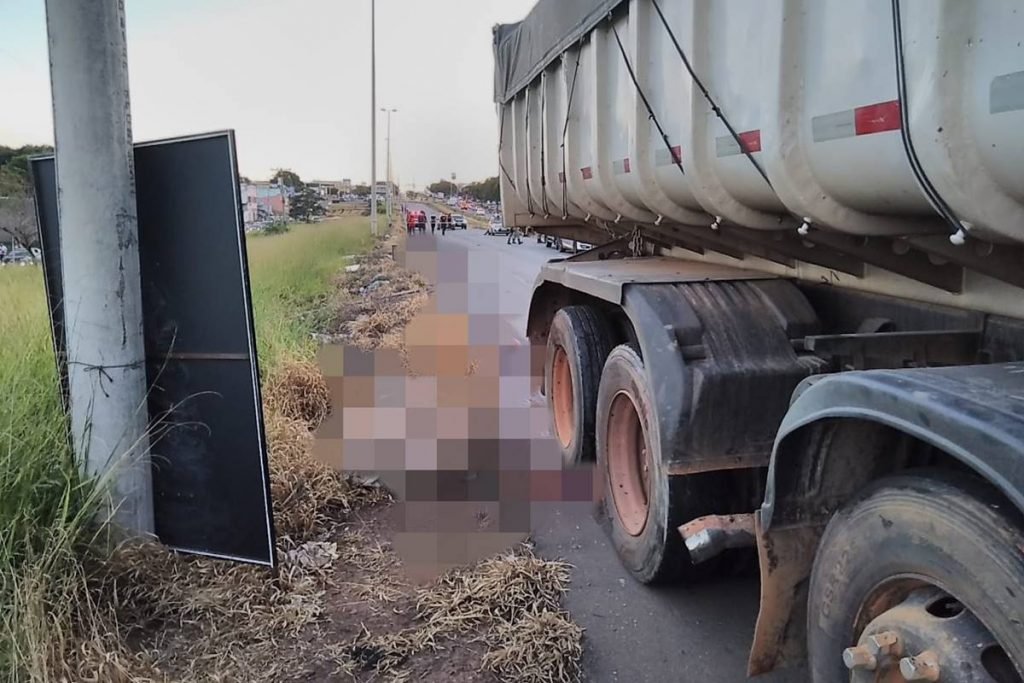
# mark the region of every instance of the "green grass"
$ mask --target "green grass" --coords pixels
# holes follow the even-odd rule
[[[41,269],[37,267],[6,267],[0,271],[0,462],[0,673],[14,681],[32,672],[37,678],[47,675],[42,656],[48,632],[59,641],[59,616],[46,606],[61,604],[57,599],[77,572],[74,552],[89,531],[84,517],[89,513],[90,487],[80,480],[67,441],[52,350]]]
[[[297,226],[284,235],[250,237],[247,243],[260,363],[264,371],[272,371],[281,362],[290,358],[311,358],[317,349],[312,334],[323,327],[332,313],[327,306],[332,280],[350,262],[344,257],[368,250],[372,244],[368,218],[352,216],[313,225]]]
[[[0,680],[58,680],[62,673],[48,668],[67,644],[70,611],[82,588],[81,550],[93,540],[96,487],[81,479],[67,441],[51,342],[42,273],[39,267],[7,267],[0,270]],[[296,226],[284,235],[250,237],[247,242],[260,359],[265,373],[293,357],[311,358],[316,348],[311,336],[325,315],[325,305],[334,275],[346,265],[345,255],[367,250],[372,245],[367,218],[346,218],[308,226]]]

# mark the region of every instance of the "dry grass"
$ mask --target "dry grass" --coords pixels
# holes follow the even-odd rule
[[[264,393],[274,515],[280,546],[286,549],[315,538],[330,530],[340,513],[346,513],[354,508],[381,500],[381,490],[356,486],[352,482],[313,457],[313,432],[331,411],[330,396],[325,379],[315,365],[306,361],[294,361],[282,365],[269,379]]]
[[[276,527],[283,545],[308,540],[327,525],[334,510],[351,508],[348,498],[348,486],[342,478],[319,463],[311,455],[313,437],[305,423],[272,413],[266,421],[271,461],[271,487]]]
[[[574,623],[565,612],[556,610],[546,610],[538,612],[532,611],[524,613],[517,621],[503,621],[496,624],[486,638],[490,649],[483,657],[482,664],[484,668],[496,674],[502,681],[512,681],[572,683],[579,680],[581,675],[580,665],[583,629]]]
[[[305,359],[289,360],[275,371],[271,380],[263,390],[263,401],[265,410],[269,413],[276,414],[288,419],[301,421],[309,425],[310,429],[317,428],[330,413],[330,392],[326,381],[316,364]]]
[[[130,680],[277,680],[296,671],[294,648],[280,648],[281,641],[290,641],[322,615],[323,567],[293,562],[287,554],[282,558],[282,568],[276,579],[261,569],[180,556],[154,545],[125,545],[95,565],[89,573],[90,632],[111,634],[106,638],[91,641],[96,645],[83,653],[75,680],[109,680],[108,670],[115,668]]]
[[[78,645],[64,656],[68,680],[125,681],[176,680],[276,681],[294,677],[316,659],[298,636],[321,620],[332,571],[341,554],[337,543],[328,540],[349,510],[381,501],[385,494],[378,489],[359,487],[312,458],[312,423],[286,416],[277,409],[267,409],[267,424],[275,518],[278,531],[280,570],[275,577],[262,569],[179,555],[152,543],[123,545],[111,552],[92,554],[84,567],[84,590],[78,597],[73,616]],[[287,395],[307,386],[306,368],[282,366],[268,381],[269,394],[280,397],[284,406],[300,405],[298,398]],[[323,405],[307,404],[313,415],[327,414],[326,396]]]
[[[348,344],[364,350],[385,349],[403,350],[404,346],[404,328],[424,306],[429,297],[429,286],[423,278],[398,266],[391,257],[390,250],[392,242],[387,242],[371,253],[354,261],[361,269],[356,273],[346,273],[339,279],[336,297],[332,303],[335,313],[335,322],[330,331],[332,341]]]
[[[339,665],[343,671],[371,670],[379,675],[403,676],[403,666],[418,653],[444,651],[455,639],[487,647],[480,668],[495,675],[502,681],[524,681],[530,683],[574,683],[580,679],[579,659],[582,653],[582,631],[560,607],[561,598],[568,589],[571,567],[565,563],[548,561],[537,557],[529,546],[524,545],[515,552],[486,560],[471,568],[449,573],[432,586],[415,592],[415,625],[398,632],[375,635],[366,630],[353,642],[338,651]],[[400,592],[393,590],[386,594],[390,602],[398,601]]]
[[[387,496],[381,489],[361,486],[318,461],[312,455],[313,437],[308,423],[271,413],[266,420],[271,462],[271,485],[276,527],[279,535],[279,546],[286,548],[315,538],[332,530],[339,516],[356,509],[384,501]]]

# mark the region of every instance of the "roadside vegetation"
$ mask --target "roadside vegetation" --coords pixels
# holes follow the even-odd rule
[[[377,242],[369,234],[367,217],[347,216],[270,235],[253,235],[246,240],[261,367],[280,571],[273,577],[263,569],[177,555],[156,544],[111,544],[95,520],[94,484],[82,481],[66,440],[39,267],[0,268],[0,480],[0,681],[121,681],[442,680],[457,672],[466,681],[578,682],[582,632],[559,606],[572,568],[536,557],[528,545],[450,574],[426,588],[410,584],[377,516],[389,497],[382,489],[356,483],[313,458],[313,433],[331,410],[328,387],[315,361],[318,343],[328,337],[364,348],[399,348],[402,329],[427,298],[424,281],[398,267],[390,258],[393,236]]]
[[[317,345],[313,335],[325,328],[331,318],[330,303],[334,279],[353,261],[353,257],[369,250],[373,243],[365,218],[346,217],[312,225],[304,225],[281,235],[249,237],[247,245],[259,353],[262,370],[270,374],[289,361],[313,361]]]
[[[32,670],[38,672],[40,678],[49,673],[48,663],[63,649],[68,623],[67,594],[74,594],[81,581],[77,550],[90,540],[90,486],[79,478],[65,433],[41,273],[38,268],[10,266],[0,269],[0,434],[0,676],[16,681]]]
[[[112,552],[98,538],[92,484],[82,480],[66,439],[41,271],[37,266],[0,268],[0,512],[0,680],[120,680],[146,678],[154,659],[129,652],[126,639],[155,620],[182,617],[201,623],[226,605],[197,605],[204,599],[185,594],[217,577],[230,577],[222,590],[239,608],[261,607],[273,612],[292,599],[256,571],[179,558],[156,547],[121,548]],[[251,237],[248,241],[254,308],[267,404],[268,434],[271,442],[273,483],[278,500],[289,501],[288,515],[275,510],[283,543],[299,543],[314,523],[303,514],[330,504],[347,505],[357,493],[312,461],[308,447],[315,421],[326,415],[329,398],[313,360],[316,349],[313,334],[323,322],[319,313],[347,256],[366,251],[372,243],[365,219],[350,218],[297,227],[283,235]]]

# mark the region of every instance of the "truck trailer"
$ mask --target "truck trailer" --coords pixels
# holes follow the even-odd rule
[[[567,466],[593,462],[602,481],[600,512],[622,563],[641,583],[700,582],[748,563],[759,567],[762,599],[748,666],[751,676],[802,663],[813,682],[864,681],[1020,682],[1024,667],[1024,5],[1020,0],[541,0],[521,23],[494,27],[501,194],[504,224],[594,245],[593,250],[545,265],[533,293],[527,329],[557,442]]]

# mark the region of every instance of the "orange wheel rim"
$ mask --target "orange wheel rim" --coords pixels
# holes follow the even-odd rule
[[[651,491],[649,449],[646,433],[635,402],[627,392],[618,392],[611,404],[606,434],[608,475],[614,505],[619,519],[625,531],[633,537],[641,535],[646,527],[649,511],[649,496]]]
[[[551,391],[556,437],[563,448],[567,448],[572,444],[575,434],[574,395],[571,370],[568,357],[563,347],[557,346],[554,352],[552,372],[552,386]]]

